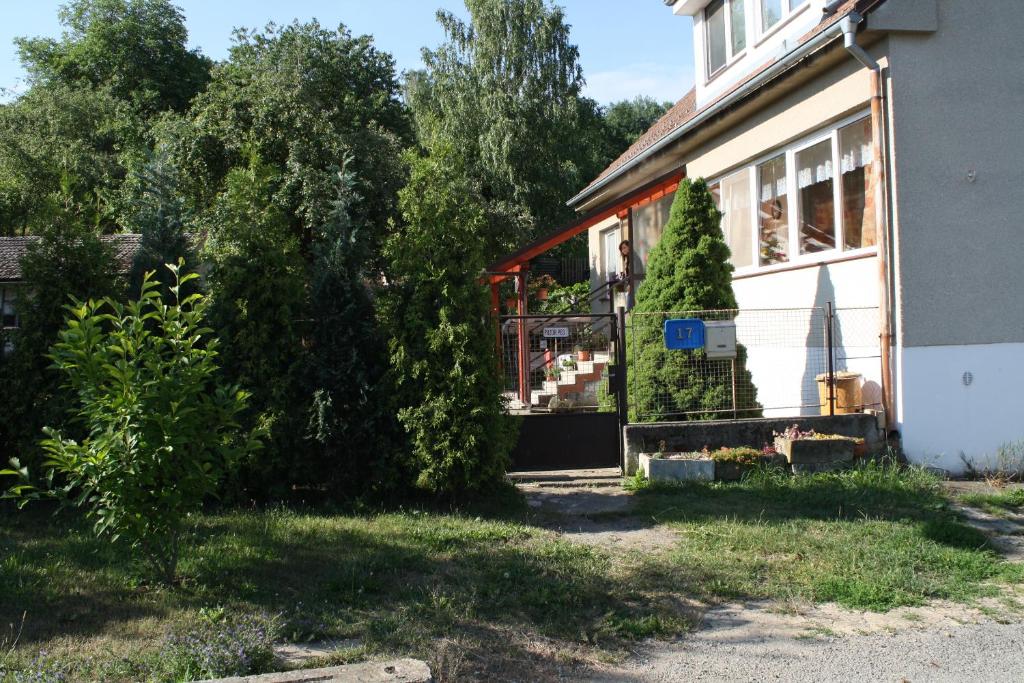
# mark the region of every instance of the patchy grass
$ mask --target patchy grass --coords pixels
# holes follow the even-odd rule
[[[290,641],[351,640],[354,646],[319,663],[341,663],[385,655],[415,655],[430,661],[437,679],[524,680],[580,676],[585,665],[624,657],[631,640],[678,637],[693,626],[695,602],[775,598],[785,603],[833,601],[852,608],[883,610],[940,598],[968,602],[1024,581],[1024,567],[1004,562],[981,534],[960,522],[936,479],[921,471],[870,466],[844,473],[791,477],[765,469],[738,483],[696,484],[667,488],[635,481],[636,527],[665,525],[679,534],[678,545],[663,552],[619,552],[568,542],[534,525],[531,511],[515,506],[483,516],[415,510],[376,514],[339,514],[298,510],[232,511],[199,516],[181,565],[182,585],[172,590],[139,581],[140,571],[116,545],[93,539],[79,519],[49,514],[43,509],[0,514],[0,681],[7,683],[1,670],[64,674],[68,680],[184,681],[239,642],[252,644],[244,664],[262,661],[260,626],[239,630],[249,616],[269,620],[277,637]],[[209,639],[181,639],[202,623]]]
[[[959,496],[960,502],[966,505],[979,508],[993,515],[1002,516],[1008,513],[1019,513],[1024,512],[1024,488],[1016,488],[1002,492],[993,494],[973,493],[964,493]]]
[[[516,667],[529,666],[535,671],[570,670],[586,650],[615,652],[628,639],[677,635],[690,628],[689,618],[670,601],[658,599],[658,587],[600,550],[559,540],[554,534],[514,522],[425,511],[362,516],[283,511],[235,512],[202,516],[180,567],[184,585],[173,590],[138,582],[137,571],[112,544],[95,540],[75,520],[28,511],[0,518],[0,625],[17,624],[26,613],[18,649],[8,658],[10,668],[31,667],[34,654],[43,648],[64,664],[69,679],[132,680],[180,680],[183,655],[168,663],[167,633],[208,615],[255,613],[273,615],[287,640],[356,639],[363,644],[357,655],[411,654],[435,660],[435,665],[464,667],[482,678],[500,678]],[[437,661],[435,642],[453,642],[451,661]],[[458,673],[439,671],[439,679]]]
[[[935,598],[964,601],[998,593],[998,584],[1024,581],[1024,568],[1004,562],[980,532],[962,523],[949,508],[939,481],[924,471],[872,465],[846,472],[792,477],[768,470],[758,471],[740,483],[691,484],[675,487],[649,487],[638,492],[640,511],[658,523],[671,525],[684,539],[665,561],[661,572],[677,576],[681,590],[708,600],[766,598],[832,601],[850,608],[883,611],[905,605],[918,605]]]

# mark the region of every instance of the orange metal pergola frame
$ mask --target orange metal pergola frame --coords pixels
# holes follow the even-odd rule
[[[675,192],[685,175],[685,168],[680,168],[660,177],[620,198],[602,205],[583,215],[571,223],[555,230],[532,243],[488,266],[485,276],[491,288],[491,304],[493,319],[498,320],[501,313],[499,287],[501,282],[514,277],[518,282],[518,343],[520,399],[526,406],[531,402],[528,360],[529,356],[527,320],[523,316],[527,316],[527,279],[531,260],[614,215],[625,218],[631,210]],[[500,325],[497,330],[497,349],[502,350]]]

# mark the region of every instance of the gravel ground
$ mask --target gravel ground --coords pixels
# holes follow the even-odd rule
[[[700,632],[677,645],[657,645],[646,651],[626,669],[597,679],[604,681],[787,681],[841,682],[874,681],[901,683],[970,681],[1017,682],[1024,680],[1024,624],[982,623],[932,630],[909,630],[898,633],[828,638],[786,639],[772,642],[756,638],[739,641],[725,641]]]

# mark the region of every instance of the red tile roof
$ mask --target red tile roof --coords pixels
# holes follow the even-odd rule
[[[612,163],[579,194],[585,194],[602,180],[629,163],[645,151],[684,125],[698,115],[714,107],[722,100],[752,80],[780,60],[774,59],[765,63],[713,100],[698,109],[696,105],[696,89],[692,89],[630,147]],[[847,0],[832,14],[823,18],[821,22],[799,39],[798,46],[803,44],[826,30],[852,11],[864,11],[880,4],[886,0]]]

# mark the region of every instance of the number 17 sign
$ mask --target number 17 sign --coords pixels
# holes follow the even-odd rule
[[[702,349],[705,345],[705,325],[703,321],[698,319],[673,319],[664,321],[664,339],[666,348],[670,350],[689,350]]]

